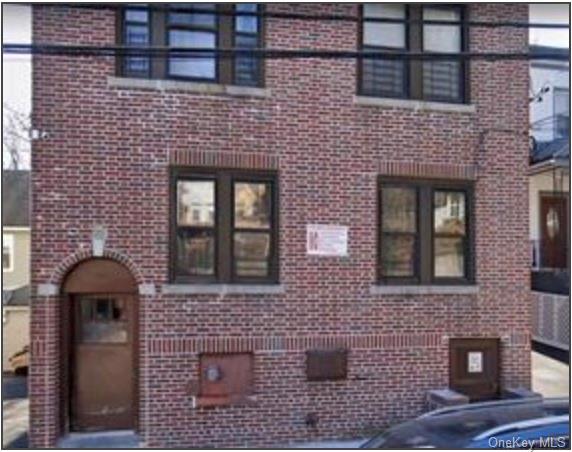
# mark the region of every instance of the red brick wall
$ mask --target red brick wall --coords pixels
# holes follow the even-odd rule
[[[448,384],[448,336],[502,336],[502,378],[505,385],[530,386],[527,179],[528,70],[527,61],[472,62],[470,86],[475,113],[425,111],[354,104],[357,65],[351,60],[268,60],[266,66],[267,99],[109,87],[107,78],[115,74],[113,58],[35,56],[33,78],[34,127],[49,132],[49,137],[33,144],[33,227],[32,276],[34,289],[45,283],[59,285],[67,269],[90,252],[93,224],[105,224],[109,232],[107,247],[122,255],[141,284],[153,284],[158,294],[140,297],[140,434],[148,446],[257,446],[328,437],[357,436],[422,412],[425,391]],[[213,165],[278,169],[280,190],[280,278],[286,293],[277,295],[164,295],[160,288],[168,282],[169,172],[171,165]],[[369,295],[376,276],[376,180],[380,173],[475,179],[476,263],[477,295]],[[35,296],[32,310],[31,441],[34,446],[53,446],[60,431],[59,297]],[[198,352],[216,349],[228,337],[243,338],[226,347],[254,352],[256,405],[249,407],[194,408],[187,384],[198,377]],[[116,26],[114,12],[52,6],[34,8],[34,41],[43,43],[114,44]],[[356,23],[267,20],[266,45],[272,48],[356,49]],[[327,339],[349,346],[349,379],[335,382],[306,382],[303,352]],[[349,226],[349,258],[312,258],[304,253],[307,223],[345,224]],[[472,29],[470,41],[471,51],[527,51],[527,32],[523,29]],[[478,4],[470,7],[473,20],[528,20],[526,4]],[[268,10],[355,14],[355,5],[272,5]],[[317,427],[307,427],[304,420],[310,412],[318,415]]]

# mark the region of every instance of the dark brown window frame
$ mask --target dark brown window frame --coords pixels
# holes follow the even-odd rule
[[[236,84],[235,75],[235,59],[215,57],[215,78],[209,78],[175,75],[169,74],[169,57],[150,58],[148,73],[130,73],[125,70],[125,57],[118,56],[116,64],[116,75],[126,77],[178,80],[194,82],[255,87],[265,87],[264,78],[265,72],[263,59],[258,59],[257,70],[257,80],[255,84],[251,83],[243,85]],[[151,45],[159,47],[168,46],[169,39],[168,35],[170,26],[168,19],[169,8],[168,4],[154,4],[152,8],[147,8],[149,12],[149,33]],[[220,14],[215,16],[216,28],[216,47],[232,48],[235,40],[235,32],[234,15],[229,15]],[[121,46],[125,43],[125,10],[130,9],[137,9],[142,10],[146,9],[145,4],[138,4],[134,6],[125,6],[119,9],[117,16],[116,39]],[[265,20],[259,16],[258,46],[263,49],[265,41]],[[215,3],[217,10],[224,12],[232,12],[235,4],[225,3]],[[258,4],[258,12],[264,12],[264,4]],[[203,29],[199,25],[196,30]]]
[[[474,187],[471,181],[456,181],[436,179],[416,179],[380,176],[378,180],[377,197],[377,243],[377,275],[378,283],[384,285],[471,285],[475,283],[475,252],[474,239],[475,235],[474,224]],[[415,246],[416,255],[414,264],[415,272],[414,277],[388,277],[383,275],[381,263],[382,243],[382,214],[381,191],[384,186],[393,187],[414,188],[417,192],[417,240]],[[464,265],[465,273],[464,277],[434,277],[434,193],[438,191],[456,191],[465,193],[465,206],[466,238],[464,242]]]
[[[273,171],[225,169],[215,168],[187,168],[177,167],[171,169],[170,210],[170,263],[169,267],[170,281],[177,283],[234,284],[279,284],[279,185],[278,174]],[[214,226],[215,248],[215,271],[213,276],[198,276],[178,275],[176,271],[177,247],[177,181],[182,180],[215,180],[215,222]],[[270,250],[268,262],[268,275],[264,277],[247,277],[235,275],[235,269],[233,234],[235,230],[234,223],[234,184],[238,182],[267,183],[271,185],[271,224],[268,232],[270,236]]]
[[[405,63],[404,80],[405,89],[403,96],[393,96],[389,94],[380,94],[363,90],[363,58],[358,58],[356,62],[357,66],[357,94],[365,96],[429,101],[433,102],[456,103],[470,103],[470,62],[464,59],[461,63],[459,79],[460,95],[459,100],[437,98],[423,95],[423,60],[411,60]],[[456,9],[460,12],[461,20],[461,51],[469,51],[469,28],[467,24],[469,17],[469,10],[466,5],[456,4],[428,4],[405,4],[405,21],[422,21],[422,10],[424,6],[433,8]],[[404,51],[423,52],[423,23],[413,23],[405,22],[406,47]],[[359,16],[358,47],[361,51],[373,46],[364,45],[364,21],[368,21],[364,17],[363,5],[359,5]],[[379,50],[396,50],[379,47]]]

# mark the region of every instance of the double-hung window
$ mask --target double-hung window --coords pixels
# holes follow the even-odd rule
[[[433,181],[405,182],[399,180],[385,179],[380,182],[379,195],[379,278],[382,283],[430,284],[449,283],[472,283],[474,279],[473,274],[473,250],[470,218],[472,197],[472,187],[468,184]]]
[[[408,47],[407,36],[407,28],[404,23],[382,22],[377,22],[371,19],[382,19],[405,20],[407,16],[407,7],[402,4],[363,4],[362,51],[407,51]],[[394,59],[364,58],[362,62],[361,73],[361,90],[363,94],[367,94],[391,97],[406,97],[408,90],[408,64],[403,60]]]
[[[184,12],[184,9],[167,12],[167,27],[168,43],[169,47],[215,49],[217,45],[217,18],[214,4],[205,3],[203,4],[192,4],[192,8],[202,12]],[[168,62],[168,76],[175,77],[193,78],[197,80],[209,80],[213,81],[217,79],[216,57],[212,56],[199,56],[186,58],[171,57]]]
[[[173,183],[174,211],[172,234],[172,280],[179,282],[258,283],[274,283],[278,281],[277,209],[277,180],[273,173],[221,171],[197,171],[175,170]]]
[[[123,39],[126,46],[139,47],[145,47],[150,45],[150,13],[146,8],[136,7],[132,7],[125,10],[124,14]],[[125,75],[137,77],[145,77],[149,75],[150,67],[150,59],[145,56],[128,56],[123,61],[123,71]]]
[[[128,76],[160,79],[171,78],[195,81],[248,86],[263,86],[263,65],[260,57],[249,55],[230,57],[216,54],[216,50],[233,48],[252,49],[263,47],[261,11],[261,5],[255,4],[176,3],[178,4],[153,4],[152,8],[144,5],[131,5],[124,8],[121,16],[122,30],[121,36],[122,44],[128,47],[144,47],[148,46],[184,49],[185,53],[180,52],[169,55],[158,55],[152,56],[139,55],[126,56],[120,60],[120,75]],[[203,49],[204,51],[193,53],[191,49]]]
[[[464,10],[462,6],[446,5],[367,4],[362,6],[361,47],[362,51],[399,52],[425,52],[443,54],[455,54],[467,50],[464,22]],[[466,102],[468,98],[466,63],[458,58],[426,60],[398,58],[375,57],[362,57],[359,62],[358,92],[363,95],[459,103]]]

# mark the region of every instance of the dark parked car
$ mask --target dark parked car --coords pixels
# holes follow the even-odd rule
[[[505,400],[471,404],[441,409],[427,413],[416,419],[396,426],[374,437],[360,447],[365,448],[445,448],[449,449],[464,448],[523,448],[527,449],[558,448],[570,448],[570,430],[569,401],[565,399],[543,399],[539,397]]]

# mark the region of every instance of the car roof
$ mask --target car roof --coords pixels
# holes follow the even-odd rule
[[[569,404],[567,399],[544,399],[543,398],[518,399],[472,404],[451,408],[441,409],[424,415],[414,420],[403,423],[389,430],[382,435],[385,440],[384,447],[404,447],[427,446],[452,448],[462,447],[484,432],[499,429],[503,426],[531,420],[557,416],[569,416]]]

